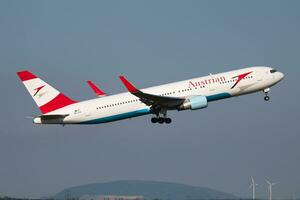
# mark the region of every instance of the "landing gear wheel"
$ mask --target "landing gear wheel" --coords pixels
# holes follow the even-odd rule
[[[269,96],[265,96],[264,99],[265,101],[269,101],[270,99],[270,97]]]
[[[172,119],[170,118],[165,118],[165,122],[166,124],[170,124],[172,121]]]
[[[163,124],[165,120],[163,119],[165,118],[159,117],[158,119],[158,123],[161,124]]]
[[[268,94],[270,92],[270,88],[265,88],[263,91],[265,95],[264,99],[265,101],[269,101],[270,100],[270,96],[269,98]]]
[[[151,119],[152,124],[153,123],[157,123],[158,122],[158,118],[154,117],[152,118]]]

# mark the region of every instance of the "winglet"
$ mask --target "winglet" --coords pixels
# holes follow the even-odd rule
[[[95,85],[92,81],[88,80],[87,82],[88,84],[98,97],[106,96],[106,93],[104,92]]]
[[[129,92],[134,93],[139,91],[136,87],[125,78],[125,76],[119,76],[120,79],[125,86]]]

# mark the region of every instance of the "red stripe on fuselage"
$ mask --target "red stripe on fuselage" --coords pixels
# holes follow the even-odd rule
[[[61,93],[58,95],[53,99],[49,102],[40,107],[39,107],[42,113],[44,114],[58,109],[75,103],[77,102],[71,99],[65,96],[65,95]]]

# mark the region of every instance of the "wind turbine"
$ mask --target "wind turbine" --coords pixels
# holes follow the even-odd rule
[[[258,184],[256,184],[254,179],[251,175],[251,183],[249,187],[250,188],[252,188],[252,199],[255,200],[256,186],[258,186]]]
[[[272,200],[272,187],[278,183],[273,182],[275,183],[273,183],[267,180],[264,180],[267,182],[268,186],[269,196],[269,200]]]

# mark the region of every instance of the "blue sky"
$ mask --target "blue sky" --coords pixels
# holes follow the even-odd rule
[[[249,197],[250,175],[254,176],[259,184],[258,197],[265,198],[265,177],[280,183],[274,187],[274,197],[291,197],[294,193],[299,196],[300,186],[299,167],[300,169],[299,100],[298,76],[299,72],[300,32],[300,1],[9,1],[2,0],[0,4],[0,87],[2,92],[0,103],[2,109],[0,132],[0,193],[38,197],[53,194],[66,187],[88,183],[125,179],[158,180],[183,183],[214,188],[244,197]],[[83,100],[95,97],[84,81],[90,79],[100,85],[109,94],[125,91],[117,76],[122,73],[140,87],[145,87],[255,65],[275,66],[286,75],[284,81],[270,90],[271,101],[267,103],[263,101],[263,94],[259,93],[212,103],[205,109],[198,111],[170,112],[174,122],[169,126],[151,125],[149,116],[109,124],[90,126],[35,126],[26,116],[40,113],[16,76],[15,71],[29,69],[64,93],[76,100]]]

